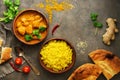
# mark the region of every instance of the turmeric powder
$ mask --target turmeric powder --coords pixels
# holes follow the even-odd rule
[[[46,0],[46,4],[42,3],[41,3],[38,5],[39,7],[44,9],[48,15],[49,17],[49,22],[51,23],[52,22],[53,12],[53,11],[57,11],[58,12],[66,10],[71,9],[74,7],[73,5],[69,3],[69,0],[65,0],[61,2],[59,2],[56,0]]]
[[[112,44],[111,43],[110,41],[115,39],[115,33],[118,33],[119,32],[116,26],[115,22],[116,20],[112,18],[108,18],[106,21],[108,25],[108,28],[105,30],[107,31],[103,36],[103,42],[108,45]]]

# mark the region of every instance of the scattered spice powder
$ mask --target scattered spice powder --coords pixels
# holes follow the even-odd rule
[[[43,8],[45,10],[49,17],[49,22],[51,23],[52,22],[53,12],[54,11],[60,12],[61,11],[68,10],[74,8],[74,7],[71,3],[70,5],[70,0],[63,0],[62,2],[58,2],[58,0],[45,0],[46,3],[42,3],[42,1],[39,5],[38,3],[38,7]]]
[[[86,41],[80,41],[77,45],[77,47],[82,48],[86,48],[87,46],[87,45]]]
[[[85,41],[79,41],[77,44],[77,49],[81,51],[80,52],[84,54],[86,49],[88,46],[87,42]]]

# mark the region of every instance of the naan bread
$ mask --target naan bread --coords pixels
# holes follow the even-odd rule
[[[101,68],[94,64],[89,63],[85,63],[87,64],[84,64],[76,69],[70,76],[68,79],[69,80],[96,80],[102,72]]]
[[[0,47],[2,47],[3,41],[4,40],[0,39]]]
[[[116,56],[112,54],[112,52],[102,49],[98,49],[100,50],[96,50],[90,53],[89,55],[90,57],[96,65],[98,65],[102,70],[104,75],[107,79],[107,80],[111,79],[114,75],[120,72],[120,59]]]
[[[12,50],[12,48],[8,47],[2,47],[1,55],[0,60],[0,64],[1,64],[7,61],[11,58],[12,58],[11,54]]]

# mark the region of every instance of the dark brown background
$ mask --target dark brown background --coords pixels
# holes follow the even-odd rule
[[[120,0],[74,0],[70,2],[76,7],[74,9],[66,11],[60,12],[54,12],[53,16],[53,21],[50,25],[49,33],[47,39],[58,37],[59,38],[63,38],[69,41],[75,48],[77,57],[76,58],[76,62],[73,68],[67,72],[58,75],[49,73],[42,68],[39,63],[39,50],[41,46],[42,43],[36,44],[38,45],[29,46],[24,44],[17,40],[15,36],[14,35],[11,44],[12,47],[17,46],[21,46],[24,50],[26,55],[36,67],[40,70],[41,74],[40,76],[36,76],[31,70],[31,73],[27,75],[25,75],[21,73],[13,72],[13,73],[6,76],[5,79],[6,80],[67,80],[67,79],[74,70],[81,65],[85,63],[92,62],[88,56],[88,53],[99,48],[101,48],[112,51],[112,52],[120,57],[120,33],[116,34],[116,39],[113,41],[112,42],[110,46],[106,46],[102,41],[102,36],[104,33],[107,26],[105,22],[106,18],[111,17],[117,19],[119,23],[117,25],[120,31]],[[90,19],[90,14],[91,12],[95,12],[99,14],[98,21],[102,22],[104,24],[103,28],[98,30],[98,34],[96,35],[94,35],[95,29]],[[40,2],[42,2],[45,0],[21,0],[21,4],[20,9],[25,9],[32,8],[43,12],[45,12],[41,9],[34,6]],[[54,25],[59,21],[62,16],[63,16],[62,24],[61,25],[56,31],[54,36],[51,35],[51,31]],[[76,46],[81,41],[86,41],[86,42],[88,46],[84,49]],[[5,9],[5,6],[3,5],[2,0],[0,0],[0,17]],[[120,80],[120,74],[119,74],[114,77],[110,80]],[[100,80],[106,80],[104,76],[102,75],[97,79]],[[7,24],[8,28],[11,28],[12,26],[12,22],[9,24]],[[45,14],[47,17],[48,18],[47,14]],[[63,0],[58,0],[61,1]],[[25,63],[24,65],[26,65]]]

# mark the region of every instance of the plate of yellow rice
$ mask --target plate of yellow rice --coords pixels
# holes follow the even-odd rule
[[[53,38],[48,40],[44,43],[43,44],[40,50],[40,51],[39,55],[40,53],[40,63],[43,68],[52,73],[62,73],[68,71],[70,69],[71,69],[75,62],[76,54],[74,47],[70,44],[67,40],[58,38]]]

